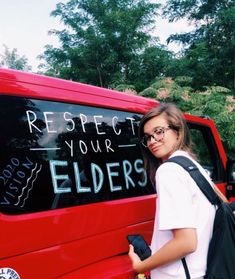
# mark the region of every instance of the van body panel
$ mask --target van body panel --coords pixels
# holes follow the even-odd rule
[[[113,262],[122,261],[127,262],[128,256],[125,254],[128,248],[128,244],[122,239],[126,239],[126,235],[130,233],[136,233],[140,231],[143,232],[147,240],[150,240],[153,223],[152,222],[147,222],[126,228],[115,229],[115,230],[100,234],[96,234],[92,236],[56,245],[43,249],[38,249],[29,253],[15,256],[11,258],[1,260],[1,267],[10,267],[17,271],[21,276],[21,278],[49,278],[56,278],[63,274],[66,274],[75,270],[77,274],[85,275],[87,269],[91,273],[97,274],[96,263],[99,262],[99,266],[107,269],[106,262],[107,259],[113,259]],[[131,267],[129,261],[128,273]],[[126,267],[121,269],[126,272]],[[110,273],[115,271],[105,270]],[[123,255],[120,259],[119,255]]]
[[[104,234],[108,231],[113,231],[117,229],[129,228],[131,226],[148,222],[153,220],[155,205],[155,195],[132,198],[122,200],[112,201],[62,209],[52,210],[51,211],[20,215],[16,217],[10,215],[0,214],[0,227],[5,228],[0,239],[0,245],[1,249],[0,254],[1,259],[34,251],[39,250],[69,242],[87,238],[96,235]]]
[[[0,80],[4,77],[4,82],[1,82],[0,87],[1,94],[23,96],[40,99],[54,100],[64,102],[69,102],[89,105],[122,109],[128,111],[133,111],[143,113],[150,109],[151,107],[156,106],[158,102],[152,99],[147,99],[143,97],[131,95],[107,89],[79,83],[75,82],[41,76],[33,74],[24,73],[17,71],[11,70],[12,74],[5,76],[9,71],[0,69]]]
[[[126,279],[135,277],[135,274],[130,266],[130,262],[127,256],[118,256],[113,258],[112,258],[93,264],[91,269],[91,266],[82,268],[60,277],[57,278],[59,279],[63,279],[84,278],[96,279],[105,278]]]
[[[132,191],[133,196],[123,195],[115,196],[118,186],[113,185],[109,186],[112,193],[104,199],[98,200],[94,194],[90,200],[80,204],[65,205],[44,209],[43,205],[38,211],[36,205],[32,212],[6,212],[0,206],[0,227],[1,231],[0,246],[0,268],[9,267],[16,271],[21,279],[54,278],[66,279],[75,278],[133,278],[133,273],[128,255],[128,244],[126,238],[128,234],[141,233],[150,244],[156,207],[156,194],[153,189],[149,192],[135,194],[137,184],[141,185],[140,180],[133,182],[131,171],[133,167],[130,162],[134,160],[136,175],[141,176],[142,168],[137,164],[141,161],[138,154],[131,157],[131,153],[139,152],[138,148],[133,152],[129,149],[114,152],[125,162],[121,166],[106,145],[107,154],[92,154],[95,163],[104,160],[110,160],[106,166],[109,171],[109,180],[111,184],[123,175],[125,180],[125,190]],[[96,121],[97,136],[92,134],[90,140],[99,140],[103,144],[102,130],[98,131],[103,126],[111,133],[106,119],[113,120],[112,140],[116,141],[115,134],[120,138],[128,137],[128,133],[120,136],[120,127],[124,122],[125,117],[136,117],[132,128],[144,113],[160,103],[154,100],[89,85],[12,70],[0,69],[0,98],[8,102],[9,108],[2,108],[7,111],[1,123],[5,124],[13,123],[9,130],[9,134],[13,136],[12,145],[17,150],[16,139],[21,142],[13,133],[27,117],[20,115],[18,123],[13,121],[13,116],[21,110],[20,103],[15,107],[17,101],[22,100],[33,103],[29,112],[33,118],[28,120],[31,129],[45,129],[52,121],[42,118],[43,113],[47,116],[49,110],[58,109],[54,117],[59,117],[65,106],[67,112],[74,110],[84,114],[86,110],[98,117],[103,114],[102,122]],[[185,118],[197,141],[201,143],[202,138],[205,142],[205,146],[199,150],[205,159],[203,163],[207,169],[211,172],[216,184],[226,195],[226,180],[224,175],[227,159],[219,134],[212,120],[185,114]],[[63,173],[64,167],[71,163],[77,172],[77,179],[81,174],[76,165],[76,156],[62,160],[55,151],[56,156],[52,163],[59,163],[64,165],[51,181],[40,183],[36,187],[47,188],[57,181],[59,186],[54,188],[56,204],[60,201],[60,191],[64,191],[63,196],[67,195],[66,190],[72,190],[58,182],[69,175]],[[13,171],[11,166],[1,162],[2,158],[7,158],[8,147],[2,151],[0,163],[0,198],[8,179],[13,179],[10,175]],[[95,165],[95,177],[106,182],[101,185],[106,188],[107,181],[102,176],[101,166]],[[79,125],[80,131],[75,135],[80,141],[86,140]],[[40,114],[40,118],[36,119],[36,112],[42,108],[44,103],[47,110]],[[81,149],[78,158],[92,156]],[[38,156],[45,161],[51,161],[52,154],[48,151],[48,157]],[[100,194],[104,188],[97,184],[94,190]],[[10,157],[17,168],[19,163],[17,157]],[[58,132],[60,124],[57,131],[51,134],[59,133],[57,140],[64,134]],[[95,123],[86,123],[88,127],[92,126],[94,131]],[[80,190],[88,191],[89,188],[83,188],[78,184]],[[117,166],[124,171],[122,175],[117,170]],[[130,140],[136,140],[137,134],[133,138],[130,132]],[[20,177],[26,175],[22,171],[18,171]],[[28,191],[27,202],[28,197],[34,195]],[[20,153],[25,147],[23,142]],[[82,193],[76,192],[75,198]],[[115,123],[120,115],[120,122]],[[47,178],[46,171],[43,175]],[[70,124],[74,124],[70,118]],[[127,159],[123,158],[129,154]],[[84,161],[84,165],[89,164]]]

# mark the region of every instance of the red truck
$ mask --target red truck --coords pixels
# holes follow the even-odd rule
[[[150,242],[154,217],[156,193],[150,184],[144,169],[138,138],[138,124],[143,114],[151,108],[158,105],[157,101],[84,84],[12,70],[0,69],[0,228],[1,232],[0,243],[0,277],[30,279],[109,278],[121,279],[130,278],[134,276],[128,256],[128,244],[126,238],[128,234],[141,233]],[[234,162],[228,160],[215,125],[212,120],[185,114],[186,119],[194,142],[195,151],[201,163],[224,194],[231,199],[235,197],[234,182]]]

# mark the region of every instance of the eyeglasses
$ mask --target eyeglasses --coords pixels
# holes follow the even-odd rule
[[[141,142],[140,140],[141,144],[145,147],[148,147],[149,143],[150,143],[152,138],[156,141],[161,141],[164,137],[165,131],[172,129],[169,127],[157,127],[153,132],[153,134],[146,135],[142,137]]]

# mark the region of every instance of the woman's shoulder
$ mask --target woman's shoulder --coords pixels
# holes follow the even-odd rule
[[[176,176],[180,174],[185,175],[186,175],[189,173],[178,164],[173,162],[168,162],[166,159],[166,161],[162,163],[159,167],[157,171],[158,175],[161,174],[175,175]],[[188,153],[184,151],[178,150],[179,151],[175,151],[170,157],[171,158],[177,156],[183,156],[188,158],[193,161],[197,166],[198,164]]]
[[[175,173],[175,175],[179,175],[180,174],[185,176],[190,177],[190,174],[182,167],[178,164],[173,162],[169,162],[165,161],[159,168],[159,172],[161,173],[166,172]],[[188,153],[186,151],[178,150],[177,150],[169,157],[171,158],[177,156],[183,156],[191,160],[196,166],[202,175],[211,183],[211,179],[207,172],[206,171],[200,163]]]

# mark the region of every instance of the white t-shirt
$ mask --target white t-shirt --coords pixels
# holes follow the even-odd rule
[[[169,162],[160,166],[156,173],[156,188],[158,197],[156,200],[156,210],[154,228],[151,246],[152,252],[153,253],[160,249],[165,244],[173,238],[172,229],[183,228],[196,228],[198,242],[196,251],[186,256],[187,265],[192,279],[203,277],[205,274],[207,258],[208,245],[211,238],[215,213],[215,208],[207,199],[196,184],[187,171],[177,164]],[[186,278],[184,269],[181,260],[179,260],[155,269],[151,271],[151,279],[182,279]],[[211,184],[211,180],[204,169],[184,151],[176,151],[171,157],[179,155],[189,157],[198,167],[200,171],[207,179]]]

